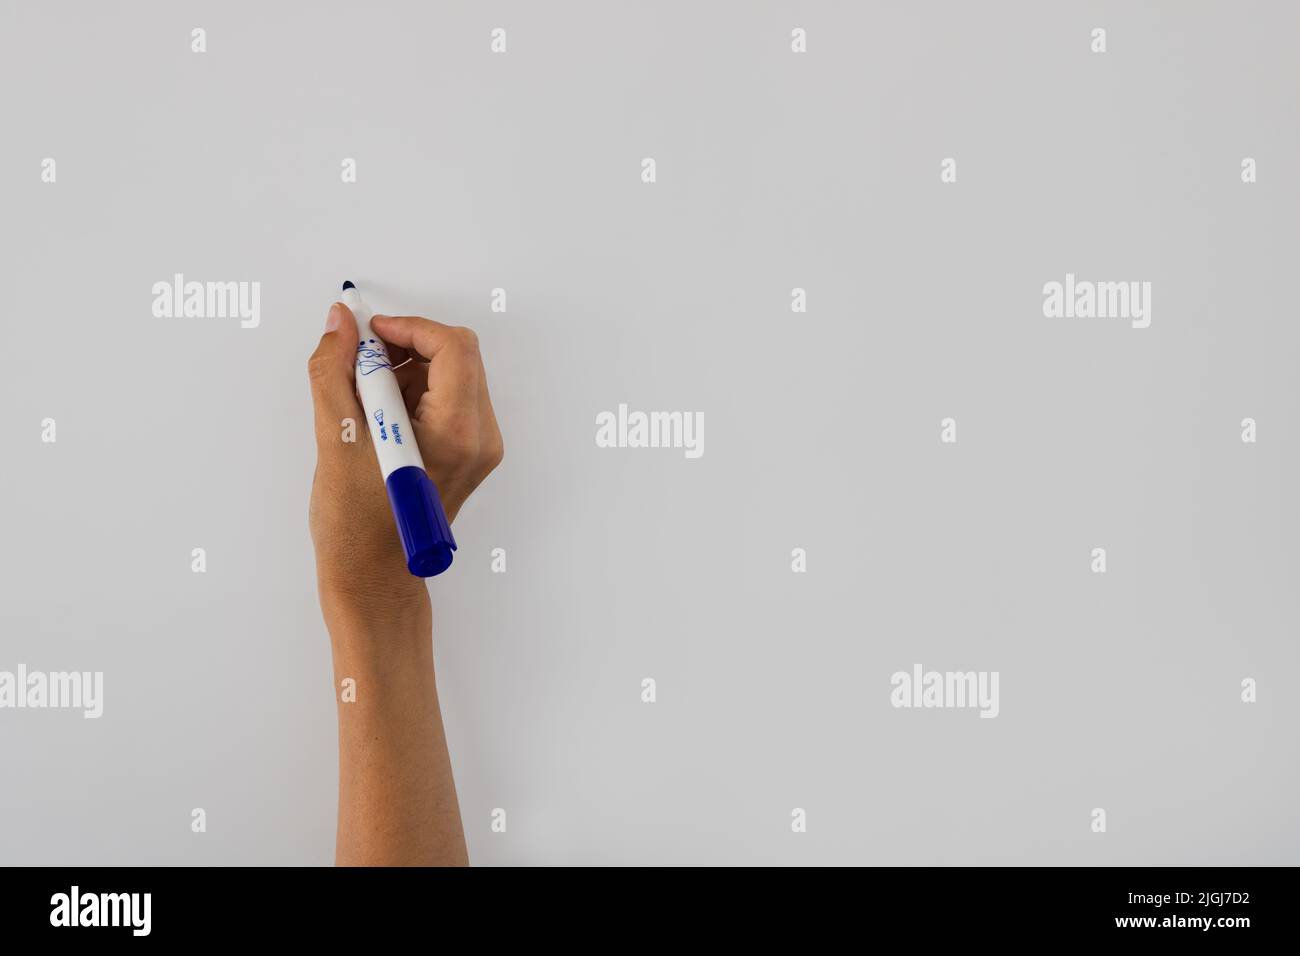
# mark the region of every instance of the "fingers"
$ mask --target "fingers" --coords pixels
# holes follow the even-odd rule
[[[474,338],[474,333],[468,329],[449,326],[423,317],[405,316],[373,315],[370,326],[387,341],[400,348],[413,350],[426,360],[432,362],[439,353],[463,343],[469,338]]]
[[[400,347],[386,340],[385,339],[384,344],[394,370],[405,364],[412,358],[412,354],[408,349]]]
[[[308,362],[308,371],[315,414],[315,428],[319,451],[323,454],[326,450],[335,451],[341,446],[342,419],[350,418],[359,423],[364,419],[355,391],[355,361],[358,338],[356,322],[349,308],[341,303],[334,303],[326,320],[326,330]]]
[[[409,413],[414,414],[420,400],[428,388],[429,365],[421,360],[416,359],[394,368],[394,374],[397,380]]]
[[[462,408],[474,408],[478,402],[482,370],[476,335],[470,329],[448,326],[422,317],[375,315],[370,326],[383,338],[397,347],[412,351],[428,361],[427,394],[423,401],[441,412]]]
[[[493,470],[503,459],[504,450],[503,441],[495,415],[488,388],[486,374],[480,359],[480,368],[478,408],[484,424],[483,432],[484,436],[483,451],[486,457],[487,472]]]

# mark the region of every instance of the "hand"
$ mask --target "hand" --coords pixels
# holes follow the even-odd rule
[[[419,865],[464,865],[468,858],[437,694],[431,643],[432,613],[424,580],[409,574],[363,411],[356,396],[354,372],[358,340],[355,318],[346,306],[337,302],[330,310],[322,340],[309,361],[318,455],[309,510],[321,603],[331,638],[336,690],[345,677],[354,680],[355,698],[339,697],[339,809],[336,861],[342,864]],[[370,326],[386,343],[428,474],[438,488],[448,521],[454,520],[464,501],[502,458],[502,441],[492,408],[474,333],[421,318],[374,316]],[[344,441],[345,419],[351,419],[354,441]]]
[[[336,302],[329,311],[324,335],[308,363],[313,399],[318,457],[311,498],[310,525],[316,553],[318,584],[328,624],[334,607],[381,615],[408,604],[400,595],[409,594],[409,610],[427,614],[428,596],[423,580],[409,574],[362,409],[355,392],[355,359],[358,337],[355,319],[347,306]],[[376,315],[371,328],[385,340],[429,476],[437,486],[448,521],[453,521],[466,499],[503,458],[503,443],[492,407],[475,334],[470,329],[451,327],[425,318]],[[366,606],[367,596],[383,593],[384,609]],[[354,441],[344,441],[345,419],[353,420]]]

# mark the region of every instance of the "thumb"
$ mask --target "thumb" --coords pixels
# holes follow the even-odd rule
[[[359,424],[365,418],[355,393],[355,363],[358,334],[354,316],[346,305],[335,302],[327,315],[324,335],[307,363],[315,416],[315,429],[319,452],[339,448],[343,419],[350,418]]]

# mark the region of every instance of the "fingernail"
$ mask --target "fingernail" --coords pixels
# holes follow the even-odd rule
[[[327,315],[325,326],[325,333],[334,332],[340,325],[342,318],[342,314],[338,303],[334,303],[331,307]]]

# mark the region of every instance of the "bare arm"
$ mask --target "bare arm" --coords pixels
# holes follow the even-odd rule
[[[350,615],[335,613],[330,627],[336,688],[350,677],[355,683],[355,701],[339,695],[339,814],[335,861],[340,865],[468,865],[468,858],[437,693],[430,636],[431,622],[424,614],[378,633],[374,625]]]
[[[335,861],[341,865],[468,865],[468,858],[434,675],[431,604],[425,581],[408,573],[384,485],[355,392],[354,363],[359,336],[351,313],[340,303],[333,308],[320,344],[310,361],[318,460],[313,483],[310,515],[321,607],[331,640],[339,723],[339,811]],[[466,498],[502,458],[502,447],[475,338],[470,332],[420,318],[375,316],[371,326],[386,339],[428,473],[438,487],[449,522],[454,520]],[[346,438],[351,421],[354,441]]]

